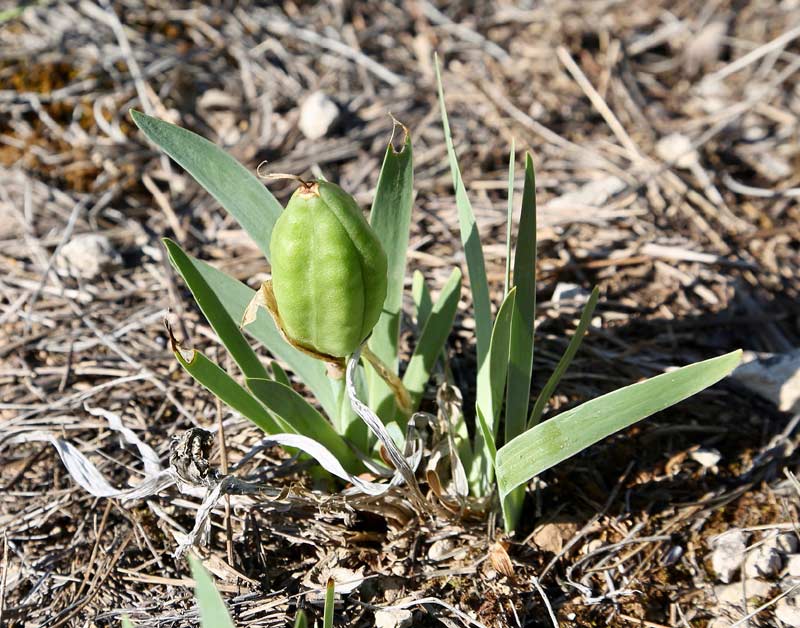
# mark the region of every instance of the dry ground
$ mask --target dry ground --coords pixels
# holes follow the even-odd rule
[[[10,444],[10,438],[30,430],[45,430],[72,442],[122,488],[142,472],[136,456],[91,408],[114,412],[167,461],[171,437],[192,425],[213,426],[222,411],[229,455],[234,460],[258,439],[257,430],[219,407],[182,372],[166,347],[162,321],[169,316],[184,339],[224,360],[211,331],[166,263],[159,239],[166,234],[254,286],[269,269],[245,235],[196,184],[143,140],[125,114],[132,105],[181,124],[217,141],[253,169],[264,159],[275,172],[325,173],[368,205],[391,126],[389,111],[413,130],[417,191],[411,261],[436,286],[463,257],[434,90],[432,53],[441,54],[455,140],[487,250],[489,272],[498,289],[504,266],[506,165],[512,137],[519,152],[531,149],[537,169],[541,225],[537,374],[552,369],[576,310],[550,299],[558,281],[602,288],[599,319],[553,405],[571,404],[659,371],[733,349],[779,352],[798,346],[800,6],[797,1],[447,3],[419,1],[255,4],[93,0],[53,2],[6,3],[0,15],[0,502],[0,621],[5,626],[116,626],[126,611],[142,626],[184,626],[195,622],[186,562],[173,559],[177,533],[189,529],[200,498],[171,491],[137,503],[93,498],[75,485],[49,443]],[[359,571],[368,579],[337,608],[342,626],[372,626],[373,606],[426,596],[456,607],[484,626],[548,626],[551,622],[532,578],[537,575],[561,626],[703,626],[720,613],[708,562],[710,538],[731,526],[784,526],[798,520],[797,499],[782,471],[798,466],[787,413],[729,383],[724,383],[545,473],[532,493],[522,534],[508,547],[516,575],[500,576],[484,558],[498,533],[493,521],[429,523],[348,509],[297,488],[298,496],[216,510],[206,552],[240,626],[284,626],[298,606],[320,613],[309,591],[330,565]],[[98,277],[88,281],[54,263],[60,248],[84,232],[107,235],[117,255]],[[343,114],[325,140],[307,141],[297,128],[299,102],[316,89],[335,98]],[[449,347],[453,371],[469,402],[474,367],[468,289]],[[279,451],[260,459],[276,488],[309,482]],[[454,610],[431,603],[415,610],[415,625],[463,625]],[[677,132],[692,141],[697,156],[665,153],[658,140]],[[719,450],[720,464],[705,469],[688,455],[696,448]],[[749,620],[751,626],[778,625],[770,607]],[[284,201],[291,189],[278,185],[273,190]]]

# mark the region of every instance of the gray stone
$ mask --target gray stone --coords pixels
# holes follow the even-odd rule
[[[554,290],[551,301],[557,304],[563,301],[573,301],[577,303],[582,304],[588,301],[590,294],[587,290],[576,284],[565,282],[558,282]]]
[[[797,411],[800,407],[800,348],[788,353],[780,354],[758,354],[751,352],[745,352],[743,364],[733,371],[730,377],[744,385],[748,389],[775,404],[780,411],[787,412]]]
[[[753,578],[770,578],[776,575],[780,571],[782,564],[782,559],[780,554],[777,549],[766,543],[748,553],[745,559],[744,568],[745,576]]]
[[[734,576],[741,566],[744,560],[746,545],[746,537],[743,531],[738,529],[734,529],[723,534],[716,538],[713,544],[713,549],[711,557],[711,561],[712,567],[719,581],[726,583],[731,582]]]
[[[775,533],[765,539],[764,544],[773,548],[783,555],[796,553],[798,550],[798,540],[796,534],[789,532],[784,532],[782,533]]]
[[[383,609],[375,612],[374,622],[375,628],[407,628],[412,625],[413,619],[413,615],[411,611],[406,609]]]
[[[121,257],[107,237],[101,234],[86,233],[74,236],[62,247],[56,260],[56,266],[60,274],[67,275],[74,275],[87,279],[94,279],[107,270],[121,263]]]
[[[764,598],[768,597],[773,585],[762,580],[752,579],[747,579],[743,587],[742,582],[736,582],[729,584],[714,586],[714,592],[719,604],[736,607],[742,607],[744,596],[748,599],[755,598]]]

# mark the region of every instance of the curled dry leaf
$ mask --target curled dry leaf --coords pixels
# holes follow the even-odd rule
[[[201,428],[191,428],[174,438],[170,455],[170,464],[180,479],[189,484],[195,485],[210,486],[216,481],[218,476],[216,470],[212,469],[209,459],[213,442],[213,434]]]
[[[324,565],[318,565],[309,571],[302,580],[302,584],[309,589],[316,592],[323,597],[328,583],[331,578],[335,584],[335,591],[339,594],[349,594],[356,590],[365,581],[364,570],[363,566],[355,570],[339,566],[332,566]]]
[[[507,550],[510,545],[507,541],[499,540],[492,544],[489,550],[489,560],[493,568],[499,573],[510,578],[514,576],[514,568]]]

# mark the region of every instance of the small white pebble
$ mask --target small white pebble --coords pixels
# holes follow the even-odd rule
[[[714,449],[698,449],[689,454],[690,458],[701,465],[703,468],[708,469],[716,467],[721,458],[720,452]]]
[[[789,576],[796,577],[800,577],[800,554],[791,554],[786,557],[786,566]]]
[[[322,91],[317,91],[308,96],[301,105],[298,126],[305,137],[309,139],[318,139],[325,136],[338,118],[339,114],[338,106],[326,95]]]
[[[676,133],[661,138],[656,145],[656,153],[663,161],[674,163],[679,169],[689,169],[698,161],[698,155],[696,151],[692,146],[691,140],[687,136]]]

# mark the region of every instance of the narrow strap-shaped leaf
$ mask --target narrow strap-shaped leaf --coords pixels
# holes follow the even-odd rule
[[[492,480],[487,470],[493,469],[497,451],[495,437],[487,420],[486,420],[480,407],[476,407],[476,416],[478,424],[482,437],[482,446],[486,447],[487,455],[484,456],[490,464],[483,472],[487,478],[487,485]]]
[[[370,224],[381,242],[387,255],[388,267],[387,293],[382,314],[370,338],[370,348],[384,363],[393,368],[397,369],[397,352],[403,292],[413,199],[413,163],[411,139],[407,134],[401,151],[396,151],[390,142],[384,159],[370,215]]]
[[[505,442],[509,441],[524,431],[527,419],[530,396],[533,356],[534,332],[534,322],[536,302],[536,210],[534,170],[531,156],[527,153],[520,223],[514,262],[513,284],[517,290],[512,313],[505,420]]]
[[[464,185],[452,139],[445,102],[438,59],[438,55],[435,59],[435,66],[442,121],[451,173],[455,190],[461,236],[466,258],[473,304],[475,324],[477,361],[480,368],[488,351],[492,327],[491,304],[485,268],[485,262],[475,217]]]
[[[338,407],[335,395],[323,363],[304,354],[292,347],[282,338],[271,317],[265,312],[259,311],[257,319],[246,327],[246,332],[263,344],[271,353],[289,366],[309,388],[320,403],[328,416],[332,417],[337,416]],[[234,321],[240,321],[244,312],[255,293],[242,283],[210,265],[189,255],[185,254],[190,261],[214,292],[220,302]]]
[[[513,311],[517,288],[512,288],[504,300],[499,309],[494,323],[488,356],[477,375],[476,398],[476,413],[480,430],[476,432],[474,452],[476,460],[471,470],[470,482],[474,493],[479,495],[487,493],[493,477],[493,466],[496,449],[495,442],[499,425],[499,414],[503,404],[508,367],[511,315]]]
[[[335,581],[331,576],[326,585],[326,591],[323,616],[323,628],[333,628],[334,613],[335,605]]]
[[[295,619],[294,628],[308,628],[308,624],[306,615],[303,610],[298,610]]]
[[[742,352],[738,350],[733,352],[671,371],[596,398],[533,427],[498,450],[496,460],[496,473],[501,496],[505,496],[537,475],[613,433],[685,399],[714,384],[729,374],[740,363]]]
[[[412,408],[417,408],[437,358],[442,350],[452,328],[460,296],[461,278],[461,271],[455,267],[443,288],[433,308],[415,348],[403,378],[403,382],[412,397]]]
[[[267,377],[267,371],[239,328],[238,322],[234,321],[214,291],[183,250],[172,240],[165,238],[163,242],[167,250],[171,263],[183,278],[193,295],[198,305],[225,347],[246,377]]]
[[[277,361],[273,360],[270,365],[271,371],[272,371],[273,379],[278,382],[287,386],[291,387],[291,383],[289,378],[283,368],[279,365]]]
[[[570,364],[582,342],[583,338],[590,323],[599,297],[599,289],[595,286],[588,301],[584,307],[579,323],[565,351],[537,399],[528,421],[527,430],[539,423],[545,405],[552,396],[557,386]]]
[[[281,205],[259,180],[256,176],[226,152],[201,136],[188,130],[131,109],[132,119],[145,135],[178,163],[232,215],[269,259],[269,244],[273,225],[282,211]]]
[[[506,239],[506,263],[505,276],[504,295],[508,293],[511,288],[511,263],[512,245],[513,215],[515,164],[515,143],[512,137],[509,161],[508,198]]]
[[[514,310],[517,288],[512,288],[499,308],[493,328],[490,346],[489,357],[479,371],[477,379],[476,403],[483,411],[484,416],[491,426],[493,435],[496,436],[499,428],[499,416],[503,403],[509,360],[512,315]]]
[[[470,490],[473,495],[483,496],[490,493],[494,475],[495,460],[497,453],[496,442],[490,426],[484,416],[480,407],[476,406],[476,421],[478,430],[481,434],[476,434],[475,439],[476,444],[474,457],[469,479],[470,485]]]
[[[189,555],[188,559],[190,563],[193,577],[195,581],[195,594],[200,614],[202,628],[235,628],[222,598],[215,586],[211,577],[196,557]]]
[[[415,269],[412,278],[412,299],[414,303],[417,322],[417,326],[420,331],[424,329],[433,306],[430,291],[422,273]]]
[[[398,347],[403,293],[413,197],[413,163],[411,139],[406,130],[402,148],[398,152],[390,141],[384,159],[370,215],[370,222],[387,255],[388,266],[387,291],[382,313],[369,339],[369,349],[396,374],[398,370]],[[371,367],[367,367],[370,406],[386,421],[393,415],[395,403],[392,392],[382,379]]]
[[[201,353],[195,350],[185,351],[175,347],[173,353],[183,367],[193,378],[230,407],[238,412],[268,434],[274,434],[292,429],[285,425],[279,425],[275,418],[247,391],[232,378],[220,367]]]
[[[370,433],[367,427],[353,410],[348,397],[344,378],[336,379],[331,378],[330,381],[332,393],[337,401],[337,412],[334,424],[336,432],[345,436],[356,449],[363,452],[369,451]],[[359,377],[359,386],[363,380]]]
[[[281,417],[297,433],[316,440],[334,454],[345,469],[352,473],[359,472],[363,470],[353,452],[341,436],[337,434],[330,422],[301,396],[290,387],[270,379],[247,378],[246,383],[247,387],[258,400],[273,413]]]

